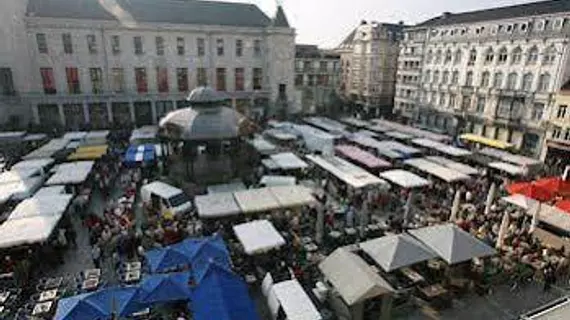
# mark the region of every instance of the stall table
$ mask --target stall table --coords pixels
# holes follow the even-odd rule
[[[52,290],[48,290],[44,291],[41,293],[38,301],[41,302],[43,302],[53,300],[57,297],[58,291],[57,289],[50,289]]]
[[[441,297],[448,293],[448,291],[440,284],[436,284],[425,287],[418,288],[419,290],[425,297],[429,299],[433,299]]]
[[[425,280],[425,278],[417,272],[412,269],[408,267],[407,267],[400,269],[400,272],[408,279],[414,284],[418,283],[426,281]]]
[[[47,302],[43,302],[36,304],[32,312],[32,315],[35,316],[43,315],[49,313],[52,307],[53,303],[53,301],[45,301]]]
[[[85,279],[97,279],[100,277],[101,273],[101,269],[89,269],[84,271],[84,275]]]
[[[0,293],[0,304],[4,304],[8,299],[10,295],[10,291],[4,291]]]
[[[83,281],[81,289],[89,291],[97,289],[97,288],[99,284],[99,279],[97,278],[93,279],[87,279]]]

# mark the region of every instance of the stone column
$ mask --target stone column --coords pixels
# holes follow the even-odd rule
[[[133,101],[129,101],[129,107],[131,122],[136,125],[136,121],[135,110]]]
[[[107,101],[106,103],[105,101],[108,117],[108,122],[111,123],[113,122],[113,119],[112,106],[111,102]]]
[[[82,106],[83,108],[83,112],[84,120],[86,124],[90,123],[89,110],[88,102],[84,101]]]
[[[38,105],[36,104],[35,103],[32,107],[33,119],[36,124],[40,124],[39,114]],[[58,107],[61,107],[59,104]],[[61,113],[60,114],[61,116]]]
[[[60,120],[61,125],[65,127],[65,117],[64,108],[62,104],[58,104],[58,112]]]

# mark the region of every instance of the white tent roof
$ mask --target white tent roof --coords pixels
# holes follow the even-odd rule
[[[37,216],[47,216],[63,214],[66,210],[73,197],[72,195],[60,194],[61,195],[35,196],[25,200],[18,204],[11,213],[8,220],[26,218]]]
[[[194,200],[195,205],[198,213],[198,216],[202,218],[213,218],[236,215],[241,213],[240,207],[239,207],[234,198],[233,194],[228,192],[224,193],[216,193],[205,195],[197,195]]]
[[[0,184],[0,204],[5,202],[11,199],[20,200],[30,197],[33,193],[33,192],[41,187],[43,181],[43,177],[35,177],[33,178],[29,178],[14,182],[2,184]]]
[[[240,191],[234,192],[234,197],[239,206],[244,213],[248,213],[268,211],[280,208],[280,204],[268,188],[261,188],[257,189],[251,189]]]
[[[389,137],[397,139],[408,140],[414,138],[414,136],[412,135],[397,131],[388,131],[390,132],[386,132],[383,134]]]
[[[296,178],[293,176],[288,176],[270,175],[266,175],[261,178],[259,183],[267,187],[277,186],[296,185]]]
[[[304,186],[298,185],[294,185],[292,186],[281,186],[269,187],[270,191],[277,200],[281,207],[285,208],[302,206],[307,205],[314,204],[316,201],[312,194],[310,189]]]
[[[510,163],[520,166],[530,166],[539,164],[543,163],[539,160],[519,155],[513,154],[509,152],[492,148],[484,148],[478,152],[501,160]]]
[[[29,159],[48,158],[52,157],[55,153],[61,150],[66,148],[70,141],[67,139],[52,139],[51,141],[37,149],[22,157],[22,159]]]
[[[81,131],[76,131],[74,132],[68,132],[64,134],[63,139],[66,139],[71,141],[76,140],[83,140],[87,136],[87,132]]]
[[[389,283],[385,280],[377,273],[362,259],[355,254],[343,248],[338,248],[330,255],[319,264],[319,268],[326,279],[331,282],[335,289],[349,306],[386,293],[392,292],[393,290]]]
[[[279,169],[279,166],[272,160],[268,158],[266,159],[262,159],[261,162],[263,166],[271,171],[271,170],[275,170]]]
[[[377,148],[384,149],[388,149],[394,152],[403,153],[401,154],[409,155],[416,154],[420,154],[421,152],[419,149],[415,148],[409,146],[396,141],[386,140],[382,140],[384,141],[379,141],[377,145]]]
[[[87,178],[91,171],[94,163],[93,161],[80,161],[76,162],[66,163],[57,166],[55,174],[50,177],[46,183],[46,185],[55,185],[78,184],[83,183]]]
[[[180,189],[175,187],[161,181],[154,181],[142,186],[144,189],[161,197],[168,199],[172,197],[176,196],[182,193],[185,193]]]
[[[39,197],[56,195],[65,194],[66,190],[64,185],[55,185],[53,186],[43,187],[38,190],[34,195],[35,197]]]
[[[238,239],[244,248],[245,252],[250,255],[265,252],[272,249],[277,248],[285,244],[285,240],[275,228],[272,223],[267,220],[258,220],[233,226],[233,229]]]
[[[290,152],[282,153],[271,155],[270,158],[272,160],[281,168],[279,169],[287,170],[302,169],[308,167],[307,163],[302,160],[294,154]]]
[[[335,156],[327,157],[312,155],[308,155],[307,158],[318,166],[332,174],[345,183],[355,188],[359,188],[377,185],[383,185],[384,187],[388,187],[387,183],[383,180],[355,165],[341,158]]]
[[[435,253],[429,249],[424,245],[407,234],[399,234],[397,235],[391,235],[367,241],[360,244],[360,248],[365,252],[387,272],[393,271],[403,267],[411,265],[437,257]]]
[[[26,141],[35,141],[42,140],[47,138],[47,134],[37,133],[35,134],[26,134],[26,135],[23,140]]]
[[[217,193],[222,193],[239,191],[247,189],[245,185],[240,181],[236,181],[238,182],[233,182],[225,184],[221,184],[213,185],[208,186],[207,189],[208,194]]]
[[[38,168],[23,168],[19,169],[15,169],[1,173],[0,174],[0,184],[4,184],[17,182],[22,181],[31,177],[38,173],[41,170]]]
[[[515,194],[507,196],[501,198],[501,200],[514,205],[525,210],[530,210],[536,208],[539,204],[540,203],[536,200],[525,196],[526,195],[518,194]]]
[[[273,144],[266,140],[261,136],[260,135],[256,135],[253,139],[248,141],[249,144],[258,152],[262,154],[269,154],[277,151],[277,147]]]
[[[511,175],[525,175],[528,171],[524,168],[519,166],[504,162],[493,162],[488,164],[489,167],[492,168],[505,172]]]
[[[445,261],[449,264],[454,264],[469,260],[478,257],[490,256],[495,254],[495,250],[463,230],[452,224],[443,224],[407,231],[413,236],[424,244],[436,253]]]
[[[420,146],[438,151],[446,154],[450,156],[461,157],[470,155],[471,153],[469,150],[462,148],[455,147],[447,144],[441,143],[441,142],[423,138],[422,138],[412,140],[412,144],[413,143]]]
[[[413,159],[409,159],[404,161],[405,164],[414,167],[419,170],[439,178],[447,182],[451,182],[463,180],[468,180],[471,178],[467,175],[462,173],[448,168],[427,160],[419,158],[415,158]]]
[[[385,129],[382,131],[387,131],[394,130],[409,134],[418,137],[427,138],[431,140],[437,141],[441,141],[452,140],[451,136],[435,133],[406,125],[382,119],[372,119],[371,121],[377,126]]]
[[[264,134],[268,135],[278,140],[285,141],[297,140],[298,137],[294,134],[284,131],[286,130],[274,129],[264,130]]]
[[[16,169],[37,168],[44,168],[49,166],[54,163],[54,160],[49,158],[44,158],[46,159],[38,159],[24,160],[19,162],[15,164],[11,167],[12,170]]]
[[[156,139],[158,131],[158,126],[154,126],[150,125],[148,126],[144,126],[133,130],[129,139],[130,143],[137,142],[137,140],[151,140]]]
[[[411,172],[403,170],[397,169],[395,170],[391,170],[380,173],[380,177],[381,177],[401,187],[406,188],[410,188],[421,187],[426,186],[431,184],[431,182]]]
[[[288,320],[321,320],[322,318],[317,309],[303,288],[296,279],[285,281],[275,284],[271,289],[279,302]]]
[[[446,167],[459,172],[469,175],[477,175],[479,174],[479,170],[468,165],[443,157],[437,156],[427,156],[429,157],[425,157],[425,159],[435,163]]]
[[[570,232],[570,214],[556,207],[545,204],[540,204],[539,220],[545,223],[558,228],[567,232]],[[532,211],[528,211],[527,214],[532,214]]]
[[[56,215],[46,216],[38,216],[27,218],[6,220],[0,227],[0,248],[7,248],[20,245],[37,243],[46,241],[53,231],[61,217],[61,213]]]
[[[90,139],[106,139],[109,134],[109,131],[107,130],[102,130],[98,131],[91,131],[86,134],[85,139],[89,140]]]
[[[340,121],[353,126],[358,127],[366,127],[370,125],[370,123],[366,121],[351,117],[347,117],[340,119]]]

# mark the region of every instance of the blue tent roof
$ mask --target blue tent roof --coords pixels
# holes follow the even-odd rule
[[[191,306],[193,313],[193,319],[200,320],[208,320],[212,319],[221,320],[240,320],[244,319],[253,320],[259,320],[260,318],[256,312],[254,303],[249,296],[247,287],[241,279],[231,271],[222,266],[214,263],[210,263],[208,268],[192,295],[192,302]]]
[[[145,144],[143,145],[131,145],[127,150],[125,154],[124,161],[126,163],[132,164],[142,162],[151,162],[155,160],[156,154],[156,150],[154,144]]]
[[[190,273],[188,272],[179,272],[181,273],[159,274],[151,275],[144,278],[140,285],[140,290],[138,296],[139,301],[142,303],[146,303],[151,304],[184,300],[188,300],[191,294],[189,285]]]
[[[87,293],[61,299],[58,303],[56,313],[53,319],[56,320],[64,320],[87,319],[94,319],[103,318],[107,317],[107,313],[101,307],[90,302],[85,299],[91,294]]]
[[[186,253],[174,246],[170,246],[164,248],[156,249],[148,251],[144,254],[152,272],[160,272],[168,270],[168,269],[186,266],[190,264],[191,260],[189,256],[185,254]]]
[[[130,287],[117,287],[99,290],[88,295],[85,300],[93,305],[98,307],[109,315],[114,313],[120,316],[127,316],[145,308],[146,306],[138,302],[137,295],[140,288],[132,286]]]
[[[222,266],[227,269],[231,270],[231,266],[229,254],[222,241],[222,247],[216,242],[217,240],[211,241],[206,241],[200,244],[198,248],[192,257],[191,261],[191,265],[196,281],[199,282],[202,278],[209,268],[210,263],[215,263]]]

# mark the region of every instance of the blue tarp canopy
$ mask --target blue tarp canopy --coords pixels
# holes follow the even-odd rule
[[[138,287],[114,287],[93,292],[62,299],[59,301],[54,319],[59,320],[67,319],[71,320],[78,319],[110,319],[113,314],[123,317],[131,314],[147,307],[139,303],[137,299]]]
[[[206,271],[208,270],[209,264],[213,262],[231,270],[231,265],[229,252],[223,240],[220,236],[213,236],[199,244],[191,259],[191,266],[196,280],[201,279]]]
[[[260,318],[256,312],[254,303],[249,296],[248,289],[244,282],[230,270],[224,267],[214,263],[210,263],[199,284],[193,291],[191,309],[193,313],[193,319],[198,320],[241,320],[245,319],[252,320],[259,320]]]
[[[87,293],[66,298],[59,300],[54,318],[54,320],[64,320],[87,319],[93,319],[106,318],[107,316],[106,312],[101,307],[86,300],[86,297],[91,293]]]
[[[124,158],[124,162],[128,164],[134,164],[143,162],[145,163],[149,163],[154,161],[156,157],[156,152],[155,145],[151,144],[145,144],[143,145],[131,145],[127,150]]]
[[[151,272],[163,272],[171,269],[184,267],[190,265],[190,258],[185,252],[181,251],[179,247],[175,246],[169,246],[167,247],[158,249],[154,249],[146,252],[145,255],[147,261],[150,267]]]
[[[151,275],[144,277],[140,285],[140,291],[139,289],[138,300],[142,303],[151,304],[187,300],[190,298],[191,293],[189,285],[190,276],[190,272],[179,272],[181,273],[159,274]]]

